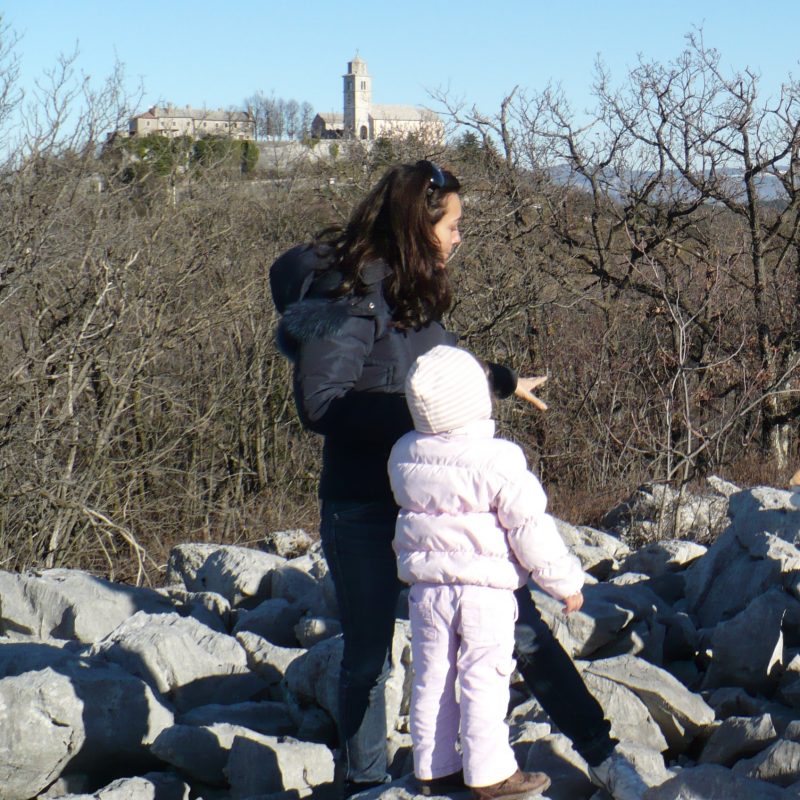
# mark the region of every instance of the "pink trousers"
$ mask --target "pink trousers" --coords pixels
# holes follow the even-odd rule
[[[415,774],[422,780],[451,774],[463,768],[467,786],[482,787],[506,780],[518,767],[508,740],[508,728],[505,722],[509,701],[509,679],[515,663],[512,656],[517,605],[512,591],[478,586],[420,584],[412,586],[409,599],[414,676],[411,705],[411,727]]]

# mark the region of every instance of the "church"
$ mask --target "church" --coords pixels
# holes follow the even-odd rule
[[[385,105],[372,103],[372,79],[367,70],[366,62],[357,56],[348,63],[348,71],[343,77],[343,113],[321,113],[316,115],[312,123],[312,136],[322,139],[341,138],[353,138],[370,141],[386,137],[401,137],[412,134],[439,141],[444,138],[444,127],[437,114],[427,109],[404,105]]]

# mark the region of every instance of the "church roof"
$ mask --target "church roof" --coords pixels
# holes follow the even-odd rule
[[[328,112],[321,112],[317,114],[318,118],[323,121],[326,125],[342,127],[344,123],[344,117],[342,113]]]
[[[406,105],[398,105],[372,104],[369,112],[373,119],[389,121],[429,121],[437,119],[437,115],[433,112],[427,109]]]

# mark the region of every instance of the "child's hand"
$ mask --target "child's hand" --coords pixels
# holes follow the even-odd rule
[[[537,376],[535,377],[522,377],[518,378],[517,387],[515,391],[515,395],[529,402],[539,409],[543,411],[547,410],[547,405],[533,394],[533,390],[547,381],[547,376]]]
[[[585,599],[580,591],[563,599],[563,614],[569,614],[580,610]]]

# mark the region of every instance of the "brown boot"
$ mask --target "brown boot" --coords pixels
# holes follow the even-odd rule
[[[541,794],[550,786],[551,782],[548,776],[540,772],[523,772],[519,770],[503,781],[484,787],[471,787],[476,800],[522,800],[527,797]]]

